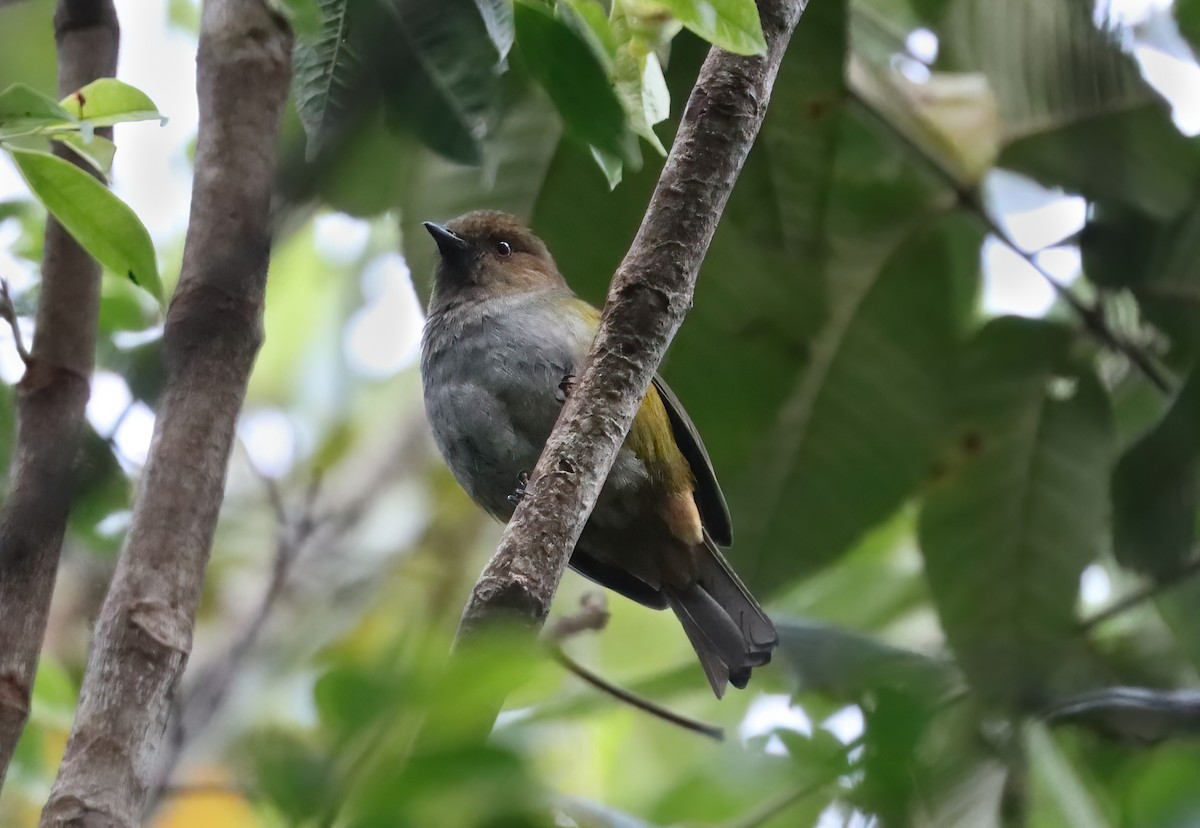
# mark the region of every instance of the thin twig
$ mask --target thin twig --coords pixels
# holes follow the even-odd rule
[[[23,362],[27,367],[31,364],[32,358],[24,343],[20,327],[10,293],[9,284],[6,280],[0,279],[0,318],[4,319],[10,326],[13,333],[15,346]]]
[[[1200,558],[1195,558],[1174,570],[1169,575],[1151,582],[1131,592],[1107,607],[1080,621],[1079,626],[1082,631],[1088,632],[1119,615],[1180,585],[1200,572]]]
[[[991,214],[983,203],[976,188],[966,185],[930,151],[892,121],[872,103],[851,86],[847,84],[847,94],[864,112],[892,134],[939,178],[954,191],[961,205],[969,209],[999,241],[1027,262],[1080,319],[1086,329],[1100,342],[1125,356],[1136,367],[1164,394],[1172,394],[1175,384],[1153,357],[1136,344],[1122,337],[1110,328],[1100,308],[1088,304],[1042,267],[1037,260],[1037,251],[1029,252],[1017,244]],[[915,110],[912,115],[920,121],[925,117]]]
[[[551,653],[554,660],[574,675],[596,688],[624,703],[686,730],[720,741],[724,740],[724,732],[722,728],[694,720],[670,710],[610,683],[606,680],[569,658],[560,648],[553,648]]]
[[[545,634],[546,639],[558,642],[584,631],[600,631],[606,626],[611,616],[608,610],[606,597],[602,593],[590,591],[583,594],[580,599],[580,608],[577,612],[558,618]]]

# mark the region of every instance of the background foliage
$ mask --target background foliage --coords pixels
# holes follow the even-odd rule
[[[610,679],[729,731],[715,745],[623,706],[543,662],[499,644],[446,681],[440,664],[469,585],[498,536],[432,457],[423,427],[413,349],[434,250],[419,225],[486,205],[528,218],[580,294],[598,303],[635,231],[708,42],[750,55],[763,46],[751,0],[316,0],[279,3],[299,32],[262,354],[253,378],[181,708],[183,726],[156,818],[161,826],[238,825],[872,825],[1170,826],[1199,820],[1196,675],[1200,657],[1195,548],[1200,481],[1200,326],[1200,149],[1133,58],[1150,45],[1189,61],[1200,38],[1200,3],[1155,4],[1140,26],[1121,25],[1118,7],[1075,0],[811,0],[781,71],[762,133],[741,177],[701,274],[695,305],[663,368],[700,428],[731,500],[738,541],[731,558],[781,624],[781,655],[745,692],[714,702],[674,621],[613,597],[608,627],[570,638],[565,649]],[[158,302],[120,277],[105,283],[95,404],[32,718],[0,804],[0,823],[25,825],[43,801],[68,729],[92,618],[121,541],[140,458],[130,455],[160,389]],[[17,81],[52,90],[51,2],[30,0],[0,6],[0,90]],[[0,204],[6,267],[31,274],[13,298],[23,328],[35,303],[43,212],[20,197]],[[460,738],[460,711],[509,670],[529,676],[485,748]],[[994,314],[986,293],[1019,273],[1052,284],[1056,299],[1032,318]],[[1029,245],[1019,222],[1049,205],[1074,212],[1076,224]],[[179,230],[156,232],[158,264],[168,297],[181,252]],[[558,603],[565,614],[589,585],[569,575]],[[177,33],[195,32],[195,8],[170,5]],[[3,405],[0,454],[11,448],[11,405]]]

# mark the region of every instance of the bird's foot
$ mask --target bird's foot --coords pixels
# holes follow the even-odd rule
[[[555,396],[560,403],[564,403],[570,395],[574,388],[576,383],[576,379],[574,373],[567,373],[558,385],[558,392]]]
[[[525,471],[520,471],[517,476],[518,485],[512,494],[508,495],[507,499],[510,504],[516,505],[526,496],[529,479],[529,473]]]

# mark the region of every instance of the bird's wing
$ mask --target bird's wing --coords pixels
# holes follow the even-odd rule
[[[732,533],[731,520],[727,504],[716,478],[712,463],[696,428],[678,398],[661,377],[656,375],[653,380],[653,387],[658,393],[668,414],[676,444],[688,463],[696,480],[695,498],[705,527],[714,541],[721,546],[732,545]]]

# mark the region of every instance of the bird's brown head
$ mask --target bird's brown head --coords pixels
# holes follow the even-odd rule
[[[545,244],[513,215],[495,211],[473,211],[443,224],[425,222],[424,226],[437,244],[440,256],[436,270],[431,308],[436,309],[460,301],[480,300],[503,295],[533,291],[566,284]]]

